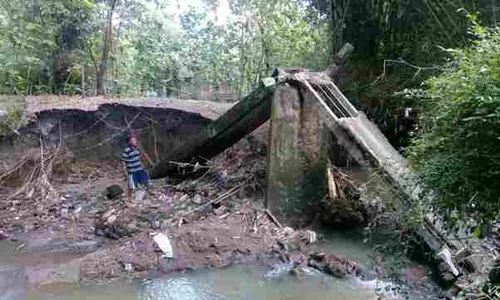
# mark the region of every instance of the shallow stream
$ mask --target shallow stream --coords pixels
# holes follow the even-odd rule
[[[259,265],[236,266],[224,269],[205,269],[162,276],[146,280],[129,280],[97,284],[76,283],[72,284],[54,284],[36,288],[30,287],[26,280],[27,267],[15,257],[17,245],[0,241],[0,300],[81,300],[85,299],[100,300],[184,300],[199,299],[203,300],[222,299],[315,299],[350,300],[365,299],[434,299],[429,294],[424,295],[415,291],[404,297],[391,291],[384,293],[384,298],[377,298],[381,290],[389,289],[395,285],[376,280],[364,281],[355,278],[339,279],[325,275],[308,267],[299,279],[289,273],[290,266],[278,265],[271,268]],[[350,234],[337,234],[329,235],[335,252],[356,260],[363,264],[369,264],[370,247],[361,243]]]

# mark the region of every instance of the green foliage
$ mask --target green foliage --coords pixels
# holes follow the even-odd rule
[[[24,97],[14,96],[0,96],[0,137],[7,137],[11,136],[15,134],[16,130],[25,125],[27,121],[26,114],[26,103]]]
[[[229,86],[243,93],[247,93],[253,88],[260,78],[269,76],[275,66],[301,66],[319,69],[324,69],[330,61],[330,53],[325,45],[328,39],[322,39],[322,33],[327,32],[327,27],[306,21],[306,11],[299,1],[275,1],[253,0],[251,1],[232,1],[232,14],[226,23],[219,24],[209,19],[202,13],[193,11],[183,16],[182,21],[188,41],[186,45],[187,56],[191,58],[188,64],[188,68],[194,71],[194,83],[207,82],[215,86],[221,80],[227,81]]]
[[[62,56],[57,55],[60,50],[71,51],[77,47],[83,31],[81,27],[90,16],[93,8],[93,2],[89,1],[58,0],[42,1],[24,0],[16,1],[0,0],[0,93],[10,92],[14,85],[19,91],[25,93],[53,92],[53,77],[58,65],[61,66]],[[62,70],[65,74],[67,69]]]
[[[464,49],[447,49],[453,60],[442,74],[430,79],[424,97],[420,97],[420,101],[424,101],[424,114],[422,122],[422,132],[409,149],[409,153],[413,167],[419,172],[427,185],[436,191],[439,201],[436,205],[452,223],[464,217],[472,217],[486,222],[498,216],[500,209],[500,191],[497,187],[500,177],[500,94],[500,29],[486,29],[475,23],[471,34],[475,35],[476,39],[471,46]]]
[[[221,81],[225,81],[230,90],[242,94],[249,92],[262,76],[268,76],[274,66],[303,66],[323,69],[330,61],[330,52],[328,46],[328,28],[318,16],[310,15],[299,0],[290,1],[232,0],[230,14],[225,22],[220,22],[214,16],[218,6],[216,1],[206,1],[206,6],[179,10],[172,0],[119,0],[113,16],[111,49],[108,61],[105,81],[108,93],[142,94],[151,90],[161,95],[174,95],[191,94],[207,87],[217,87]],[[94,93],[100,65],[109,8],[107,1],[51,0],[47,1],[31,0],[12,1],[0,0],[0,93],[9,93],[14,86],[23,94],[52,93],[79,93],[84,86],[87,94]]]
[[[349,63],[350,80],[347,87],[347,93],[350,99],[366,112],[371,119],[375,121],[388,137],[391,143],[397,147],[407,146],[410,140],[409,135],[415,123],[412,119],[404,118],[403,110],[407,107],[419,108],[419,103],[393,94],[405,88],[416,88],[428,77],[436,74],[435,70],[420,70],[401,63],[384,63],[385,60],[403,60],[417,66],[427,67],[444,64],[446,56],[440,48],[462,47],[467,41],[468,19],[462,9],[472,12],[488,8],[490,3],[473,0],[448,1],[436,0],[349,0],[329,1],[336,4],[333,9],[333,25],[341,28],[341,43],[348,41],[357,48]],[[491,12],[481,14],[482,20],[490,20]],[[337,12],[342,5],[348,5],[344,12]],[[327,5],[323,5],[323,10],[330,9]]]

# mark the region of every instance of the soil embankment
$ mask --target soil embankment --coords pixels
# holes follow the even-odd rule
[[[131,106],[119,104],[104,104],[94,110],[76,109],[67,104],[57,109],[37,111],[28,125],[18,131],[21,135],[4,142],[5,151],[2,155],[2,196],[0,200],[0,232],[3,237],[23,241],[24,261],[30,257],[43,257],[27,276],[33,284],[50,283],[56,281],[96,280],[129,276],[144,276],[152,271],[170,272],[205,266],[222,267],[235,263],[260,259],[289,262],[299,268],[308,264],[341,277],[357,271],[357,265],[348,260],[321,253],[321,246],[315,233],[307,230],[294,230],[277,224],[263,208],[263,200],[266,171],[266,129],[260,129],[213,159],[202,165],[179,164],[179,177],[155,181],[143,200],[132,201],[121,195],[112,199],[106,198],[106,187],[115,184],[124,186],[124,177],[119,158],[126,134],[133,132],[139,134],[142,146],[154,163],[177,147],[210,121],[200,114],[151,105]],[[170,237],[174,251],[174,260],[165,260],[152,238],[152,234],[162,232]],[[67,257],[64,261],[54,260],[55,257]],[[208,105],[202,104],[199,109],[205,110]]]

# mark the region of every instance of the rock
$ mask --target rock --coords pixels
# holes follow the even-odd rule
[[[124,194],[124,191],[120,186],[116,185],[111,185],[106,188],[106,197],[111,200],[115,199]]]
[[[201,205],[203,201],[202,197],[201,196],[197,194],[197,195],[194,196],[192,200],[192,202],[198,205]]]
[[[351,274],[356,274],[358,268],[358,264],[356,262],[345,259],[332,254],[325,256],[322,260],[318,261],[311,255],[307,266],[314,268],[323,272],[339,278],[343,278]]]

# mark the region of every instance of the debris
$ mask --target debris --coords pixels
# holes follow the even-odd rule
[[[278,240],[277,243],[281,248],[282,249],[286,252],[288,252],[290,247],[289,246],[287,242],[282,240]]]
[[[135,221],[134,219],[132,222],[127,225],[127,229],[132,232],[136,231],[138,226],[137,223],[136,219]]]
[[[146,195],[146,191],[142,189],[139,189],[135,191],[134,197],[134,201],[137,202],[142,202],[144,199]]]
[[[116,215],[111,215],[111,216],[107,218],[107,222],[108,224],[112,224],[116,221],[117,217]]]
[[[103,219],[107,219],[112,215],[114,214],[116,210],[114,209],[112,209],[108,211],[104,214],[102,216]]]
[[[201,196],[197,194],[197,195],[194,196],[192,200],[192,202],[198,205],[201,205],[203,200],[202,201],[202,197]]]
[[[158,197],[159,201],[163,202],[167,202],[169,199],[170,198],[166,195],[162,193],[159,197],[159,199]]]
[[[351,274],[356,274],[360,267],[357,262],[353,261],[337,256],[334,254],[325,255],[311,254],[309,258],[308,266],[331,275],[339,278],[343,278]]]
[[[311,230],[306,230],[307,236],[307,243],[309,244],[313,244],[317,243],[318,238],[317,237],[317,233]]]
[[[200,210],[210,205],[217,204],[227,199],[235,194],[239,191],[241,184],[235,187],[234,187],[225,193],[214,200],[207,203],[189,211],[185,213],[184,212],[184,216]]]
[[[74,209],[73,212],[75,214],[79,214],[82,210],[82,206],[80,205]]]
[[[321,261],[325,259],[326,255],[326,253],[322,252],[318,252],[320,253],[314,253],[310,255],[310,259],[311,258],[317,261]]]
[[[124,192],[124,191],[120,186],[116,185],[111,185],[106,188],[106,197],[111,200],[115,199],[122,195]]]
[[[269,210],[270,209],[266,209],[265,212],[269,217],[275,224],[277,226],[280,228],[282,228],[282,225],[280,223],[275,217]]]
[[[164,257],[169,258],[173,258],[173,252],[171,244],[169,239],[166,235],[162,233],[157,233],[159,234],[154,235],[153,240],[164,254]]]
[[[133,271],[133,267],[132,264],[128,263],[127,262],[124,266],[124,268],[126,272],[130,272]]]
[[[226,211],[227,207],[222,205],[222,206],[214,210],[214,214],[217,215],[221,215]]]
[[[219,216],[219,219],[223,219],[230,215],[230,213],[226,213],[226,214]]]
[[[436,255],[442,259],[442,261],[446,263],[450,269],[453,275],[456,277],[460,275],[460,271],[456,268],[452,260],[452,255],[450,251],[447,247],[444,248]]]
[[[333,174],[331,170],[330,163],[327,168],[327,173],[328,187],[329,195],[330,199],[337,199],[338,197],[337,188]]]

